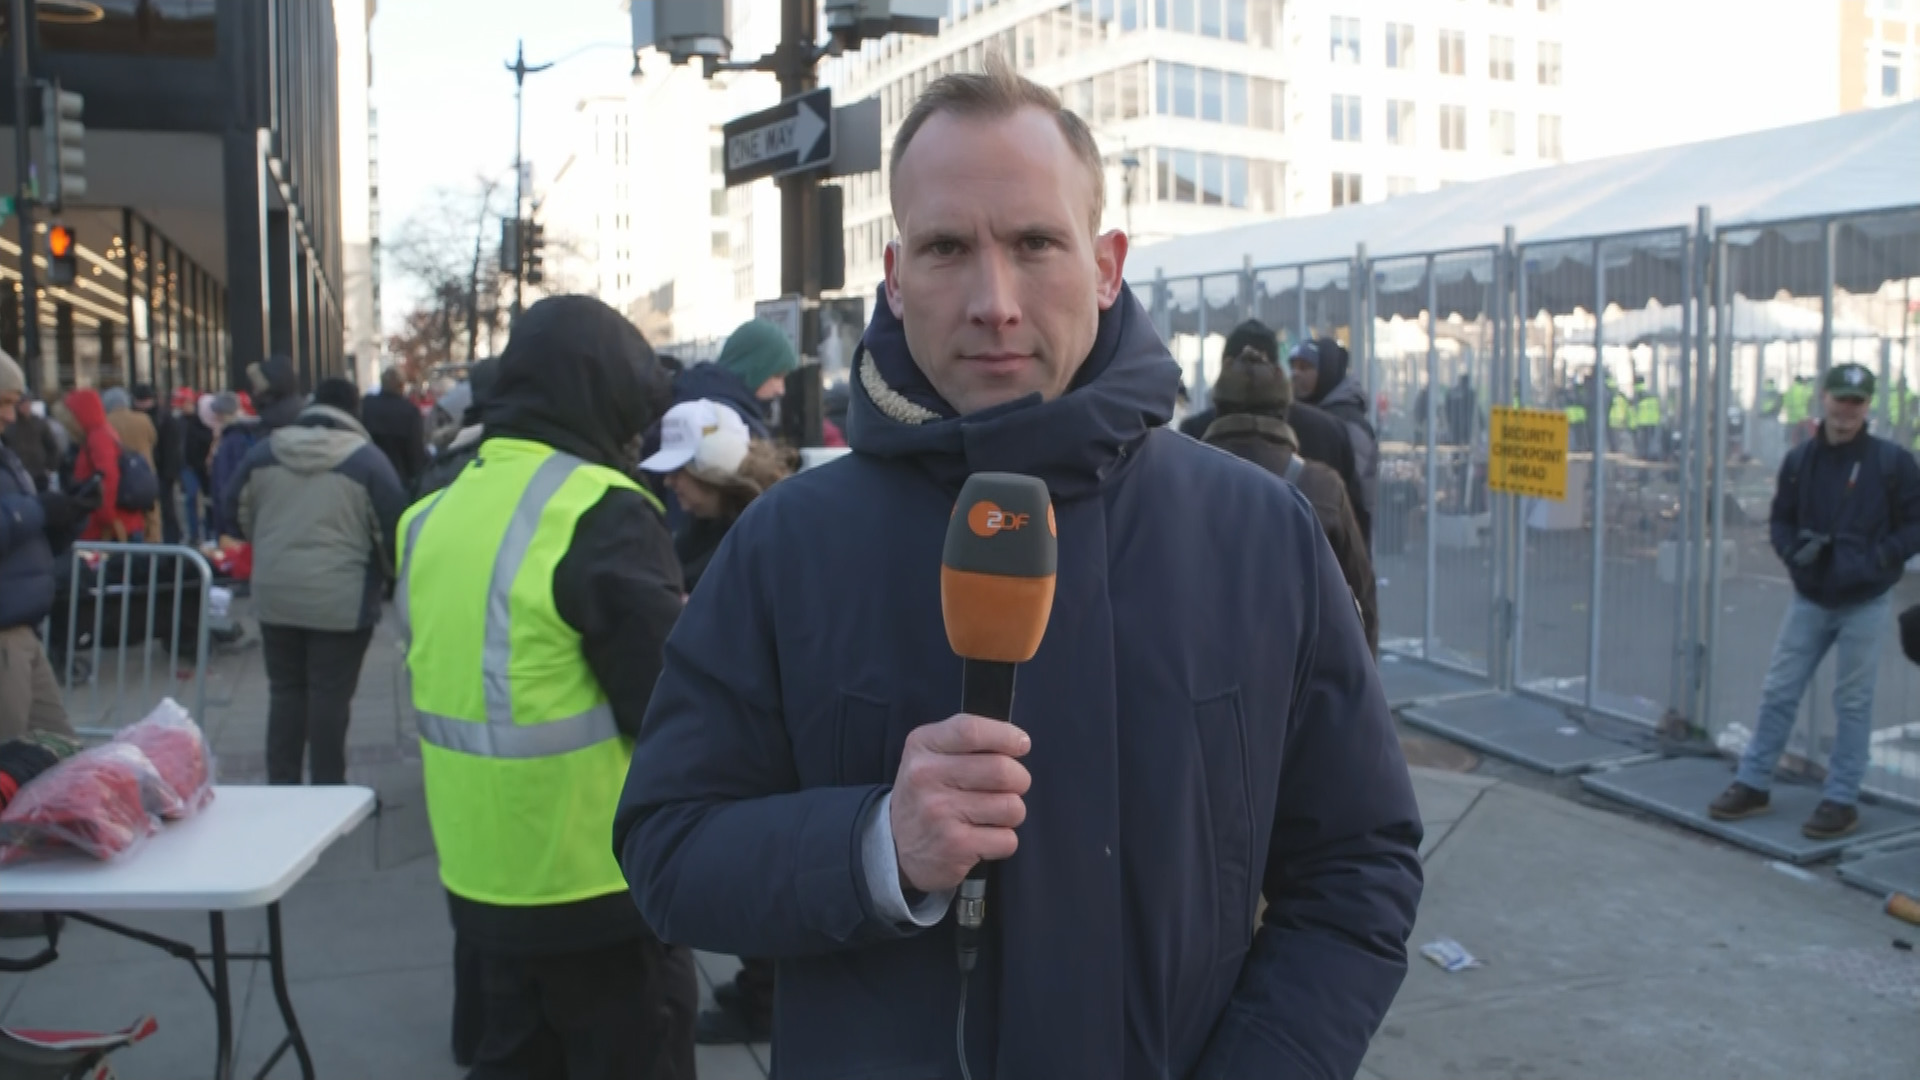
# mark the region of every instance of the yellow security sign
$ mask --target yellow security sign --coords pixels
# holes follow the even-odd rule
[[[1495,406],[1492,410],[1488,484],[1489,490],[1563,502],[1567,497],[1569,429],[1566,413],[1559,411]]]

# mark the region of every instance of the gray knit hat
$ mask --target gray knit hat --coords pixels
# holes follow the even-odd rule
[[[3,350],[0,350],[0,394],[13,393],[26,397],[26,385],[24,371],[14,359]]]

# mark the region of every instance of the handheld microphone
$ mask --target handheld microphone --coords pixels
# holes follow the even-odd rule
[[[946,534],[941,575],[942,610],[950,646],[963,660],[962,711],[996,720],[1010,721],[1017,665],[1033,658],[1045,634],[1054,597],[1057,566],[1057,532],[1047,486],[1038,478],[1010,473],[975,473],[964,484]],[[956,906],[961,970],[970,972],[977,957],[990,865],[984,861],[976,864],[960,888]]]

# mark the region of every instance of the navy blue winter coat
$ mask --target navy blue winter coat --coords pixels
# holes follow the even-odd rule
[[[55,594],[53,551],[45,531],[45,517],[32,479],[12,450],[0,445],[0,629],[39,625],[51,610]]]
[[[943,538],[958,488],[971,470],[1015,471],[1043,477],[1055,501],[1061,557],[1053,615],[1037,657],[1021,669],[1013,719],[1032,736],[1027,822],[989,897],[993,940],[970,981],[966,1034],[973,1075],[1007,1080],[1352,1077],[1406,970],[1405,944],[1421,889],[1418,808],[1352,596],[1306,500],[1270,473],[1168,430],[1178,372],[1130,292],[1103,316],[1092,353],[1070,392],[1045,404],[1037,396],[957,419],[912,364],[900,326],[881,302],[856,363],[875,363],[895,415],[886,415],[856,377],[850,415],[851,455],[773,487],[733,527],[672,634],[615,825],[614,843],[643,916],[670,943],[779,960],[772,1066],[782,1080],[958,1078],[954,1040],[958,984],[951,917],[928,931],[877,917],[859,844],[868,816],[893,780],[909,730],[957,712],[962,671],[944,636],[938,585]],[[901,397],[941,415],[928,423],[901,422]],[[1257,933],[1252,920],[1262,891],[1271,904]]]
[[[1783,456],[1770,516],[1770,536],[1774,549],[1785,564],[1797,592],[1810,601],[1833,610],[1874,600],[1900,583],[1907,560],[1920,552],[1920,467],[1913,454],[1898,445],[1865,432],[1838,447],[1827,442],[1822,429]],[[1792,558],[1803,545],[1803,531],[1833,537],[1810,566],[1797,566]]]

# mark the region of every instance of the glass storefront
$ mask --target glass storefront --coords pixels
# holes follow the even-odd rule
[[[69,210],[60,220],[76,232],[78,270],[75,281],[65,286],[48,284],[45,250],[36,254],[40,359],[25,358],[22,329],[24,308],[17,228],[0,237],[0,348],[32,365],[34,386],[42,390],[152,383],[163,396],[182,386],[204,391],[224,388],[229,342],[225,327],[225,288],[140,215],[120,208]]]

